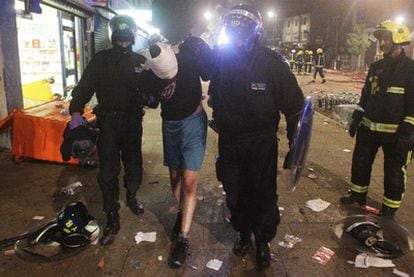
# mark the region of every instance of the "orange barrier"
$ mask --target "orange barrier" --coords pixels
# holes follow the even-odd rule
[[[78,164],[78,160],[73,158],[67,162],[62,160],[60,152],[60,147],[63,141],[63,132],[69,120],[70,122],[70,115],[61,114],[62,109],[67,109],[69,104],[59,100],[55,100],[20,111],[14,112],[13,123],[13,131],[12,154],[16,162],[22,161],[26,158],[30,158],[61,163]],[[86,107],[84,115],[89,122],[95,120],[95,116],[92,112],[92,108]]]

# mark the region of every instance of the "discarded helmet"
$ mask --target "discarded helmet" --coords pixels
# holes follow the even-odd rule
[[[401,23],[397,23],[389,20],[386,20],[377,25],[373,34],[378,39],[380,39],[383,33],[386,32],[390,32],[392,35],[392,40],[394,44],[401,45],[406,45],[410,43],[411,41],[409,28],[405,24]]]
[[[57,224],[63,232],[67,234],[78,233],[82,231],[84,227],[88,224],[90,220],[95,219],[89,214],[85,205],[81,202],[72,202],[67,205],[62,211],[58,213],[57,220]]]

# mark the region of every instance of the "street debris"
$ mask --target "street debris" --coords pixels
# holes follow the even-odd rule
[[[285,208],[280,206],[278,207],[279,211],[280,212],[285,211]]]
[[[67,195],[73,195],[79,191],[83,185],[82,184],[80,181],[76,181],[78,182],[75,182],[66,186],[61,189],[61,192]]]
[[[223,261],[217,259],[213,259],[209,261],[206,265],[207,268],[212,269],[216,271],[220,270],[221,267],[223,263]]]
[[[187,265],[187,266],[194,270],[195,270],[199,269],[195,266],[188,264]]]
[[[156,232],[148,232],[146,233],[142,232],[138,232],[135,237],[136,244],[138,244],[143,241],[154,242],[156,241]]]
[[[335,254],[335,252],[327,247],[321,246],[315,253],[312,257],[312,260],[323,265],[326,265],[329,261]]]
[[[314,169],[312,168],[308,168],[308,171],[313,172],[314,172]]]
[[[7,249],[9,250],[5,250],[4,253],[5,256],[11,256],[15,254],[15,249]]]
[[[100,270],[104,268],[105,266],[105,262],[103,257],[98,263],[97,266],[97,270]]]
[[[348,149],[343,149],[343,152],[349,153],[353,150]]]
[[[309,178],[313,180],[317,179],[317,175],[313,174],[309,174],[308,177]]]
[[[133,264],[133,268],[137,270],[141,268],[141,262],[138,260],[136,260]]]
[[[365,253],[364,253],[357,255],[355,259],[355,267],[358,268],[379,267],[377,268],[391,267],[395,267],[395,264],[390,260],[385,259],[377,257],[370,256]]]
[[[158,261],[162,261],[163,259],[163,255],[162,257],[161,255],[157,257]]]
[[[224,200],[222,199],[217,199],[216,204],[217,206],[221,206],[223,204]]]
[[[320,212],[324,210],[328,207],[329,207],[331,203],[323,200],[319,198],[317,199],[309,200],[305,202],[306,206],[307,207],[316,212]]]
[[[404,272],[398,270],[394,268],[392,273],[398,276],[405,277],[409,277],[410,275]]]
[[[148,164],[152,164],[152,161],[150,160],[147,161]]]
[[[226,195],[226,192],[224,191],[223,190],[222,195]]]
[[[31,219],[41,221],[42,220],[46,217],[44,216],[35,216]]]
[[[378,208],[376,208],[366,205],[361,206],[359,207],[364,210],[374,214],[379,215],[380,211]]]
[[[292,235],[286,234],[285,233],[284,241],[280,241],[278,244],[282,247],[286,248],[290,248],[289,249],[294,247],[294,245],[300,242],[302,242],[302,239],[298,237]]]
[[[223,188],[223,185],[221,184],[217,187],[219,188]]]
[[[159,181],[151,181],[153,182],[149,182],[149,184],[159,184]]]
[[[205,198],[201,195],[198,195],[197,198],[197,200],[201,201]]]
[[[279,261],[279,259],[275,257],[277,256],[273,253],[271,253],[270,256],[271,256],[271,260],[277,262]]]

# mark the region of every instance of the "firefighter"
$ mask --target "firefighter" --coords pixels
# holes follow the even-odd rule
[[[296,54],[296,50],[294,49],[292,49],[290,54],[289,57],[289,62],[291,71],[295,70],[295,66]]]
[[[315,59],[315,69],[313,78],[312,82],[314,83],[316,80],[316,76],[319,72],[319,74],[322,79],[322,83],[325,83],[326,81],[324,73],[324,66],[325,60],[324,53],[322,48],[318,48],[316,51],[317,55]]]
[[[270,266],[270,254],[269,243],[274,238],[280,218],[277,202],[277,140],[276,133],[280,119],[280,111],[285,115],[287,122],[287,136],[291,143],[304,101],[302,92],[285,59],[278,53],[260,45],[260,40],[263,33],[263,22],[260,13],[251,5],[237,5],[231,9],[224,19],[225,30],[230,43],[219,50],[215,68],[209,87],[210,103],[213,109],[213,117],[218,128],[219,138],[218,148],[219,156],[216,165],[217,179],[223,183],[227,205],[231,213],[231,223],[234,229],[239,232],[239,236],[233,247],[233,252],[241,257],[246,254],[253,234],[255,238],[256,254],[256,268],[260,271]]]
[[[304,61],[305,63],[305,67],[304,72],[305,70],[305,75],[309,75],[312,71],[313,59],[313,51],[311,50],[306,50],[305,53]]]
[[[73,98],[69,108],[71,119],[69,126],[71,130],[85,123],[82,116],[85,105],[92,97],[96,93],[98,104],[94,111],[96,115],[99,132],[97,143],[99,166],[97,180],[102,192],[103,202],[103,210],[106,214],[107,223],[100,242],[104,245],[112,243],[120,228],[120,223],[118,211],[120,207],[119,200],[119,187],[118,176],[121,170],[121,159],[124,166],[124,185],[126,189],[126,204],[134,214],[139,215],[144,212],[144,207],[135,197],[142,180],[143,169],[141,148],[142,134],[143,101],[142,94],[136,89],[142,85],[144,76],[142,65],[147,61],[144,57],[131,51],[134,43],[136,27],[134,20],[128,16],[119,15],[114,17],[110,22],[112,33],[111,37],[113,48],[97,53],[85,69],[82,78],[74,89],[72,94]]]
[[[407,179],[407,166],[410,161],[413,148],[414,124],[414,62],[406,56],[403,47],[411,42],[408,26],[390,21],[384,21],[375,28],[374,35],[379,41],[380,47],[384,54],[384,58],[373,63],[370,67],[361,96],[359,105],[353,114],[353,120],[349,128],[349,133],[352,138],[357,134],[352,163],[351,191],[339,200],[344,204],[357,203],[361,205],[366,204],[372,166],[378,150],[381,146],[384,154],[384,192],[381,213],[385,218],[392,219],[396,211],[400,207]]]
[[[303,51],[301,50],[299,50],[296,56],[296,60],[295,61],[298,75],[300,75],[302,72],[302,70],[304,63]]]

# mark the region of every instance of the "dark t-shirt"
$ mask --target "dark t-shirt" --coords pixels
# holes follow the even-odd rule
[[[211,76],[211,71],[213,63],[213,58],[212,51],[208,45],[201,38],[195,37],[188,37],[179,47],[179,53],[176,55],[178,64],[178,71],[174,88],[174,84],[170,84],[163,92],[161,96],[161,115],[163,119],[173,121],[182,120],[192,114],[197,108],[201,101],[202,93],[200,76],[205,81],[209,80]]]

